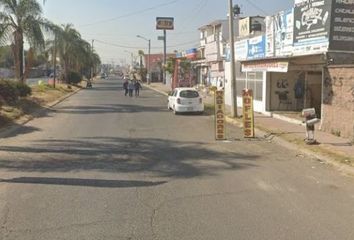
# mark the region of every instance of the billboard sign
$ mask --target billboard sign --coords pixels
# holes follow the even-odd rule
[[[224,91],[215,91],[215,136],[216,140],[224,140],[226,139],[225,128],[226,124],[225,117],[225,104]]]
[[[239,21],[239,36],[248,36],[250,33],[251,21],[250,17],[245,17],[247,18],[241,19]]]
[[[268,16],[265,18],[266,28],[266,57],[274,57],[275,53],[275,49],[274,28],[274,17],[272,16]]]
[[[342,0],[337,0],[333,2],[332,13],[332,20],[331,31],[330,48],[331,50],[335,50],[354,51],[354,1]]]
[[[305,1],[300,1],[295,5],[294,12],[294,55],[306,55],[320,53],[327,51],[329,44],[330,26],[331,14],[332,0],[309,0]]]
[[[247,58],[248,60],[264,58],[266,54],[266,43],[265,36],[263,35],[261,36],[255,37],[248,40],[248,47]]]
[[[174,18],[170,17],[157,17],[156,20],[156,29],[159,30],[174,30]]]
[[[294,13],[293,9],[289,9],[291,10],[283,11],[274,16],[273,19],[275,38],[275,55],[278,56],[288,56],[292,54],[293,47],[294,27]]]
[[[246,40],[242,40],[235,42],[235,59],[238,60],[247,60],[248,52],[248,41]]]

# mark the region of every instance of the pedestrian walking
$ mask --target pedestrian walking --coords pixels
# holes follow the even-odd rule
[[[127,79],[126,78],[123,84],[123,89],[125,92],[125,96],[127,96],[128,92],[128,85],[129,83]]]
[[[142,87],[139,81],[135,81],[135,97],[138,97],[140,94],[140,89],[142,89]]]
[[[128,88],[129,96],[132,97],[133,97],[133,92],[135,88],[135,85],[133,81],[129,81]]]

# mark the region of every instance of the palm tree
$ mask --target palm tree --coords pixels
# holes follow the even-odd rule
[[[24,40],[27,40],[31,47],[44,47],[44,38],[42,30],[42,27],[48,26],[48,22],[41,17],[42,11],[40,4],[35,0],[0,0],[0,40],[3,42],[12,41],[12,50],[14,55],[16,76],[22,83],[25,80],[24,75],[23,60]]]
[[[60,61],[61,66],[63,70],[65,80],[68,81],[68,76],[71,71],[82,73],[87,73],[90,69],[95,67],[100,64],[100,60],[99,55],[92,51],[91,46],[86,40],[82,39],[80,33],[69,24],[59,27],[55,27],[54,30],[56,37],[56,47]]]

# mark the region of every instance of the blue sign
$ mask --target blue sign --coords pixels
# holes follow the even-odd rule
[[[247,59],[251,60],[254,59],[258,59],[265,58],[266,54],[266,39],[264,35],[256,37],[255,37],[248,40],[248,50]]]

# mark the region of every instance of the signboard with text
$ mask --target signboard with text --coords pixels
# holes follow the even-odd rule
[[[248,89],[244,89],[242,93],[243,101],[243,117],[244,137],[247,138],[253,138],[255,137],[254,124],[254,118],[253,99],[253,94],[252,90]]]
[[[331,15],[332,0],[309,0],[305,1],[300,1],[295,5],[294,12],[294,55],[306,55],[320,53],[324,52],[328,50],[330,33]]]
[[[157,17],[156,20],[156,29],[159,30],[174,30],[174,18],[170,17]]]
[[[225,128],[225,106],[224,91],[215,91],[215,136],[216,140],[224,140],[226,139]]]
[[[266,54],[265,50],[266,46],[265,36],[263,35],[261,36],[255,37],[248,40],[248,50],[247,59],[251,60],[253,59],[257,59],[264,58]]]
[[[354,1],[344,0],[337,0],[333,2],[332,11],[332,17],[331,32],[330,49],[335,50],[354,51]]]
[[[263,71],[270,72],[284,72],[284,73],[288,72],[289,62],[285,61],[269,60],[265,60],[261,61],[251,62],[246,62],[242,63],[242,72],[265,72]]]
[[[289,10],[280,12],[276,15],[274,16],[273,20],[275,35],[275,55],[278,56],[288,56],[292,54],[293,47],[294,27],[294,15],[293,8]]]

